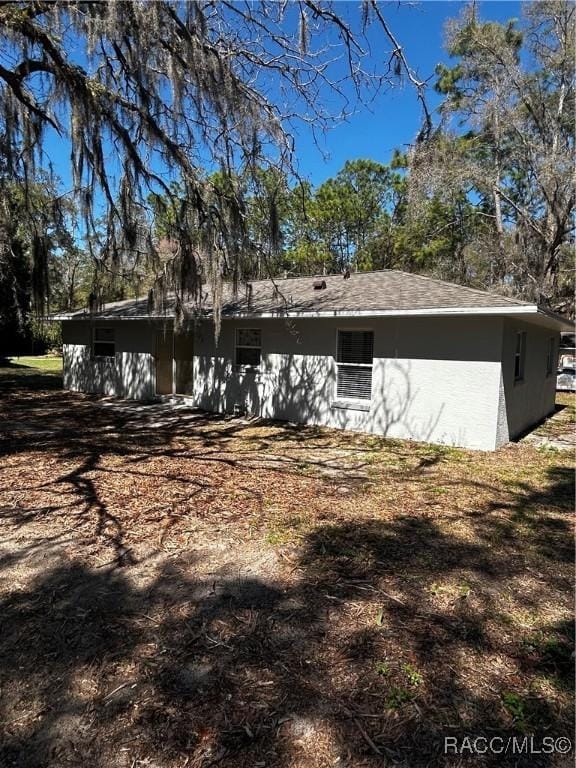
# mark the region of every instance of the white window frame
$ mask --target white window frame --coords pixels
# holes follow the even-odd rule
[[[235,332],[234,361],[234,368],[241,370],[259,370],[262,362],[262,329],[253,327],[240,328],[236,327]],[[258,349],[260,354],[260,359],[258,365],[252,365],[240,363],[237,362],[237,351],[240,349]],[[260,340],[260,344],[258,345],[239,344],[239,334],[243,331],[259,332]]]
[[[549,377],[553,375],[557,371],[558,365],[558,353],[556,347],[556,341],[555,337],[549,337],[548,342],[547,350],[546,369],[546,376]],[[556,365],[554,362],[556,359]]]
[[[515,339],[514,364],[514,383],[523,383],[525,376],[526,349],[527,343],[527,331],[517,331]]]
[[[368,405],[372,402],[373,396],[373,385],[374,355],[374,332],[373,328],[365,327],[342,327],[336,329],[336,336],[335,343],[336,347],[334,359],[336,368],[336,375],[334,395],[334,403],[344,403],[348,402]],[[372,353],[372,363],[342,363],[338,361],[339,351],[339,336],[341,332],[371,333],[373,342]],[[340,367],[355,368],[365,368],[371,370],[370,387],[370,398],[348,397],[343,397],[338,395],[338,375]]]
[[[94,326],[92,333],[92,357],[97,360],[114,359],[116,355],[116,329],[112,326]],[[107,344],[113,346],[114,351],[112,355],[106,355],[96,354],[96,344]],[[113,341],[103,341],[96,338],[97,332],[102,330],[108,330],[112,331],[113,337]]]

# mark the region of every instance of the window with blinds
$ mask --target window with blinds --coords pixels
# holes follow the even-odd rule
[[[371,400],[373,360],[373,331],[357,331],[339,330],[337,345],[337,399]]]

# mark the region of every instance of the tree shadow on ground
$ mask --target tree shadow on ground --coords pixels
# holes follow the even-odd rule
[[[107,540],[113,556],[100,569],[83,562],[81,547],[72,560],[41,569],[33,582],[14,586],[0,602],[0,767],[5,768],[59,768],[81,765],[93,768],[200,766],[294,768],[466,765],[467,756],[444,754],[445,737],[525,735],[570,736],[573,724],[570,697],[574,673],[569,622],[563,618],[527,626],[524,614],[536,614],[560,594],[570,603],[569,511],[573,497],[573,476],[562,466],[550,468],[545,488],[518,482],[503,498],[464,515],[474,535],[443,527],[438,520],[401,510],[393,519],[342,520],[331,513],[286,550],[287,567],[270,576],[240,576],[233,551],[223,567],[207,572],[201,548],[155,560],[144,583],[131,577],[140,564],[131,556],[126,526],[102,496],[94,478],[141,472],[158,484],[168,475],[154,472],[145,462],[158,456],[195,461],[192,474],[176,469],[172,480],[183,483],[187,499],[204,500],[218,491],[197,469],[212,464],[237,470],[236,487],[241,486],[241,470],[254,454],[286,439],[283,429],[235,445],[246,424],[189,411],[177,413],[104,407],[87,396],[20,394],[3,413],[12,425],[0,445],[0,457],[24,464],[39,452],[63,465],[54,479],[37,478],[33,490],[57,489],[75,521],[92,520],[96,538]],[[446,459],[446,451],[429,449],[405,465],[405,447],[391,445],[390,482],[410,472],[415,483]],[[469,755],[469,764],[547,767],[560,764],[554,754]],[[55,510],[49,506],[31,511],[12,506],[2,509],[2,520],[23,535],[42,515],[50,520]],[[269,463],[286,483],[295,475],[302,457]],[[297,444],[323,445],[319,430],[300,430]],[[0,564],[0,575],[16,564],[10,553]],[[309,460],[315,471],[330,463],[318,458]],[[470,477],[471,488],[479,490],[483,480]],[[31,553],[23,546],[21,568]],[[193,431],[196,443],[181,444]],[[106,456],[120,464],[104,464]]]
[[[299,577],[293,582],[240,578],[222,572],[209,578],[195,574],[196,556],[187,554],[165,562],[147,587],[134,588],[125,569],[92,570],[76,561],[41,575],[27,590],[16,590],[0,604],[3,739],[0,754],[2,766],[66,766],[177,765],[268,766],[321,765],[384,766],[462,765],[443,753],[444,736],[508,736],[515,734],[569,735],[570,716],[544,695],[527,697],[513,692],[515,675],[536,674],[567,690],[573,679],[567,621],[517,645],[515,652],[491,625],[492,595],[521,573],[524,565],[496,554],[486,545],[447,538],[432,522],[404,516],[393,524],[323,525],[306,537],[298,556]],[[430,598],[430,580],[463,569],[481,579],[485,590],[475,602],[461,595],[449,609],[439,609]],[[557,764],[554,755],[483,755],[482,765],[549,766]],[[470,669],[484,654],[491,662],[504,653],[511,659],[505,687],[491,689],[489,665],[476,671]],[[373,604],[374,595],[381,611],[369,624],[349,631],[348,611]],[[546,502],[556,505],[558,485],[552,483]],[[548,587],[545,578],[533,600],[545,599]],[[486,685],[478,685],[478,675],[486,675]],[[396,594],[385,591],[391,581]]]

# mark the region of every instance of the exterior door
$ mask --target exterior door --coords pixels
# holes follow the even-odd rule
[[[173,394],[174,341],[173,332],[170,328],[156,331],[156,393],[160,395]]]
[[[193,394],[193,329],[177,331],[174,336],[174,345],[175,389],[176,394],[189,395]]]

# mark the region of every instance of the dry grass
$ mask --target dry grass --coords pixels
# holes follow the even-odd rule
[[[204,766],[291,768],[464,765],[465,761],[443,755],[444,736],[523,733],[570,736],[573,727],[572,594],[572,455],[517,443],[491,454],[413,444],[327,430],[252,423],[206,416],[184,409],[141,408],[33,386],[5,376],[0,410],[1,444],[0,653],[1,718],[0,765],[114,768]],[[517,757],[485,756],[482,765],[559,765],[558,757],[541,754],[524,763]]]

